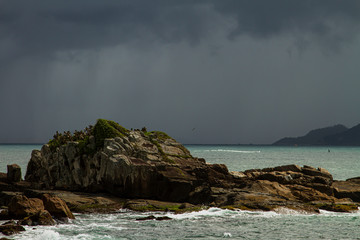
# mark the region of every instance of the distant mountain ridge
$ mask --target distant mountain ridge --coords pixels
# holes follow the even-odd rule
[[[360,146],[360,124],[357,125],[349,129],[343,125],[339,124],[333,126],[312,130],[305,135],[300,137],[289,137],[283,138],[273,143],[273,145],[280,146],[292,146],[296,145],[301,146],[325,146],[323,145],[332,146]]]

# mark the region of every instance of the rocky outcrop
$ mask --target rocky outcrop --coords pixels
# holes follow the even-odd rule
[[[333,181],[332,175],[324,169],[320,168],[316,169],[312,167],[308,166],[301,167],[296,165],[287,165],[273,168],[257,169],[248,170],[244,172],[231,172],[234,178],[241,179],[246,183],[239,188],[234,188],[230,191],[218,188],[214,191],[215,205],[226,206],[237,206],[241,208],[245,208],[254,209],[259,208],[264,210],[273,208],[277,206],[291,206],[297,208],[308,207],[302,203],[310,204],[321,201],[329,202],[347,202],[348,200],[341,200],[334,197],[334,189],[332,185]]]
[[[86,192],[106,192],[124,199],[149,199],[173,202],[200,204],[211,206],[246,209],[259,209],[268,210],[283,206],[307,210],[315,210],[319,208],[330,209],[338,211],[345,209],[353,210],[358,208],[351,200],[358,200],[351,195],[340,195],[338,188],[333,187],[334,181],[332,175],[325,169],[306,166],[289,165],[262,169],[254,169],[241,172],[229,172],[226,166],[222,164],[207,164],[204,159],[192,157],[190,153],[186,148],[164,133],[160,132],[149,132],[145,129],[130,131],[111,121],[100,119],[94,127],[87,131],[88,135],[77,132],[76,136],[82,136],[78,140],[68,132],[65,136],[72,141],[64,141],[60,134],[55,135],[54,139],[42,147],[41,151],[34,150],[26,172],[25,179],[30,182],[34,188],[46,190],[53,189]],[[128,202],[123,205],[132,208],[146,209],[148,205],[143,202]]]
[[[195,191],[197,187],[202,186],[221,184],[224,179],[231,178],[226,167],[220,164],[212,165],[206,164],[204,160],[192,157],[189,151],[179,143],[164,133],[160,132],[147,132],[139,130],[130,131],[126,130],[122,135],[114,138],[104,138],[102,148],[96,149],[97,136],[90,136],[87,147],[93,154],[86,154],[83,150],[84,146],[79,142],[70,142],[52,149],[50,145],[44,145],[40,151],[34,150],[26,172],[25,179],[33,183],[35,187],[48,189],[50,188],[77,191],[97,192],[101,191],[108,192],[121,197],[132,198],[145,198],[179,202],[191,201],[191,193]]]

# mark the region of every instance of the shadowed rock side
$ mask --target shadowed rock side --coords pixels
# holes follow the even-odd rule
[[[164,133],[160,132],[148,132],[144,130],[129,131],[106,120],[100,120],[94,127],[93,135],[89,136],[85,142],[79,141],[72,141],[56,146],[49,144],[44,145],[40,151],[34,150],[26,172],[25,180],[32,183],[32,187],[39,189],[57,189],[86,192],[107,192],[122,198],[139,199],[149,199],[173,202],[183,202],[228,208],[271,210],[281,206],[311,211],[315,211],[320,208],[335,211],[346,211],[357,210],[357,206],[352,200],[358,201],[359,191],[352,194],[339,194],[345,186],[334,188],[332,175],[324,169],[307,166],[301,167],[294,165],[283,166],[272,168],[248,170],[244,172],[229,172],[226,166],[222,164],[208,164],[202,159],[194,158],[186,148]],[[130,208],[146,210],[146,203],[131,200],[125,205]],[[111,128],[120,129],[115,135]],[[105,137],[110,131],[112,138]],[[97,127],[100,121],[103,128]]]

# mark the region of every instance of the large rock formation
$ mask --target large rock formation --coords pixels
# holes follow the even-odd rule
[[[147,132],[146,129],[129,131],[114,122],[100,119],[93,128],[89,128],[86,132],[77,132],[73,135],[66,133],[62,135],[57,133],[49,143],[44,145],[40,151],[34,150],[26,172],[25,179],[38,189],[57,189],[87,192],[107,192],[122,198],[141,199],[152,199],[175,202],[188,202],[194,204],[205,204],[211,206],[248,209],[258,209],[269,210],[281,206],[285,206],[299,209],[312,210],[320,208],[337,211],[345,211],[357,209],[350,198],[355,199],[352,195],[334,195],[341,190],[333,188],[333,179],[330,173],[324,169],[307,166],[302,167],[295,165],[283,166],[272,168],[250,170],[243,172],[229,172],[225,165],[219,164],[207,164],[204,159],[193,158],[186,148],[164,133],[160,132]]]
[[[53,147],[49,144],[44,145],[40,151],[34,150],[26,172],[25,179],[38,187],[47,189],[52,188],[70,190],[94,192],[105,191],[121,197],[132,198],[146,198],[173,201],[191,201],[191,197],[197,187],[201,186],[209,189],[210,185],[215,185],[220,183],[222,179],[231,177],[225,165],[207,165],[204,160],[192,157],[189,151],[179,143],[164,133],[160,132],[150,132],[139,130],[129,131],[111,121],[103,120],[98,120],[85,144],[80,141],[71,141],[59,146]],[[106,138],[108,134],[114,138]]]

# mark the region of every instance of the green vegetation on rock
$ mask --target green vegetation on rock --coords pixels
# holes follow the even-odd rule
[[[158,204],[142,203],[144,204],[131,204],[125,205],[125,207],[131,210],[135,211],[146,212],[151,211],[172,212],[179,214],[181,214],[179,213],[202,211],[201,210],[207,209],[209,208],[205,206],[201,206],[193,205],[187,206],[187,204],[183,203],[177,203],[169,204],[171,203],[166,204],[166,203],[162,204],[161,202],[158,202]]]
[[[151,138],[155,138],[159,140],[164,141],[168,139],[173,139],[165,133],[160,131],[152,131],[150,132],[146,132],[145,135],[151,137]]]
[[[65,144],[70,141],[75,141],[85,146],[89,143],[89,138],[92,134],[93,130],[93,126],[90,125],[83,130],[81,131],[74,130],[76,131],[73,133],[69,132],[71,131],[66,131],[60,134],[57,130],[53,137],[48,143],[49,147],[53,150],[54,150],[58,147]]]
[[[80,131],[75,130],[72,134],[69,130],[62,133],[56,132],[52,139],[48,143],[48,144],[52,150],[55,150],[56,148],[66,144],[67,142],[72,141],[78,142],[81,155],[82,154],[89,154],[94,153],[95,150],[103,147],[104,141],[107,138],[112,138],[116,137],[127,136],[130,131],[121,126],[117,123],[113,121],[102,119],[98,119],[95,126],[87,126],[84,130]],[[96,149],[89,149],[88,146],[90,142],[90,136],[94,136],[95,139]]]
[[[127,136],[129,132],[130,131],[125,128],[121,126],[117,123],[113,121],[102,119],[98,119],[98,120],[94,127],[93,132],[95,138],[96,148],[98,149],[103,147],[104,141],[107,138],[112,138],[126,136]]]
[[[88,204],[81,204],[70,207],[70,209],[72,212],[81,213],[109,213],[114,212],[123,207],[124,203],[125,202],[118,202],[120,203],[110,204],[102,204],[98,203]]]

